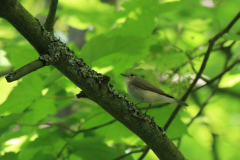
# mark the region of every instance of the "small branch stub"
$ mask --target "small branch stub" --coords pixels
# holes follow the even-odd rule
[[[86,94],[82,91],[80,93],[75,96],[79,99],[80,98],[88,98]]]
[[[12,82],[19,79],[28,74],[32,72],[45,66],[43,61],[38,59],[39,60],[36,60],[22,67],[14,72],[9,74],[5,77],[7,81],[8,82]]]

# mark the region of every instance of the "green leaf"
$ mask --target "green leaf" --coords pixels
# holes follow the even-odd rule
[[[18,158],[18,154],[17,154],[13,152],[10,152],[6,153],[2,156],[1,154],[0,160],[17,160]]]
[[[115,29],[110,32],[109,33],[108,35],[114,36],[118,35],[125,36],[131,36],[129,35],[140,37],[146,37],[151,35],[154,29],[155,25],[154,19],[154,15],[150,16],[150,15],[141,14],[139,15],[135,15],[138,17],[135,19],[131,18],[127,18],[125,22],[126,23],[123,23],[121,27]]]
[[[162,14],[169,12],[176,12],[179,8],[180,10],[181,4],[182,6],[182,1],[172,1],[172,2],[170,1],[168,2],[161,3],[161,4],[158,8],[157,10],[159,10],[159,13]]]
[[[187,130],[187,126],[181,120],[181,118],[179,114],[174,118],[174,120],[173,121],[169,127],[166,133],[169,138],[172,139],[177,138],[183,135],[184,134],[188,134]],[[170,104],[172,105],[168,107],[159,108],[154,109],[150,109],[147,113],[156,118],[155,119],[155,120],[159,126],[163,128],[173,111],[175,109],[171,106],[173,105],[177,106],[175,105],[177,104]]]
[[[121,123],[117,121],[113,123],[97,129],[93,131],[95,134],[106,137],[105,138],[105,141],[110,141],[115,144],[116,143],[126,143],[130,145],[142,144],[143,146],[143,142],[139,139],[141,138],[138,137]],[[83,129],[85,129],[100,125],[107,123],[115,119],[110,115],[106,113],[103,113],[89,120],[83,125]],[[112,132],[109,132],[110,131]],[[120,135],[122,136],[119,136]]]
[[[5,46],[4,49],[7,53],[7,56],[6,56],[12,65],[17,69],[35,60],[39,57],[35,49],[26,41],[21,41],[19,40],[14,43],[15,44],[10,44]]]
[[[227,40],[232,40],[239,41],[240,39],[240,35],[239,35],[235,33],[227,33],[223,35],[223,38]]]
[[[123,11],[129,13],[131,11],[135,11],[139,8],[141,8],[140,12],[141,14],[141,11],[146,14],[147,13],[158,15],[158,14],[162,14],[168,12],[172,12],[176,11],[176,9],[180,7],[181,3],[180,1],[176,1],[170,2],[159,3],[158,1],[152,0],[145,1],[139,0],[130,0],[132,1],[128,1],[122,4],[122,6],[125,10]]]
[[[221,51],[216,51],[211,53],[206,67],[203,73],[209,77],[210,79],[213,78],[222,72],[224,68],[225,61],[225,57],[222,53]]]
[[[33,141],[29,141],[29,143],[22,147],[22,151],[19,156],[21,158],[18,158],[22,160],[25,158],[30,160],[37,155],[39,155],[39,157],[43,157],[38,154],[40,153],[48,158],[53,156],[55,158],[62,148],[66,143],[64,139],[67,137],[66,133],[62,132],[63,131],[44,129],[38,129],[37,132],[38,137]]]
[[[35,154],[34,155],[32,158],[32,159],[37,160],[44,160],[42,159],[47,160],[51,160],[55,159],[54,155],[44,153],[44,150],[41,150],[39,151]]]
[[[94,138],[87,138],[80,140],[75,140],[69,139],[67,140],[69,143],[73,148],[73,154],[74,154],[80,157],[84,160],[97,159],[111,160],[116,158],[121,155],[125,154],[123,150],[119,150],[109,147],[101,141],[103,141],[103,138],[101,137],[96,137]],[[130,160],[133,158],[129,156],[128,155],[127,159]]]
[[[112,54],[120,53],[123,55],[134,55],[141,54],[144,49],[145,49],[146,43],[146,39],[132,36],[119,36],[109,37],[103,36],[100,36],[93,38],[84,45],[82,49],[81,54],[80,56],[83,58],[86,63],[90,64],[95,61],[105,56]]]
[[[25,115],[22,119],[22,123],[25,124],[34,124],[46,117],[46,116],[50,114],[52,115],[56,114],[56,110],[57,111],[54,103],[55,101],[54,99],[42,98],[41,98],[37,100],[31,105],[31,111],[25,114]],[[32,121],[29,121],[30,120]]]
[[[8,116],[4,116],[0,117],[0,129],[6,128],[7,127],[11,125],[16,123],[19,119],[23,117],[25,113],[20,113],[22,114],[12,114]]]
[[[38,146],[30,148],[25,149],[27,148],[22,149],[20,153],[19,154],[19,158],[18,156],[19,160],[32,160],[34,155],[39,151],[44,148],[40,147],[36,147]]]
[[[10,94],[7,99],[0,107],[0,114],[19,113],[23,112],[26,108],[30,106],[34,101],[35,100],[41,97],[41,92],[43,87],[43,83],[41,79],[37,76],[33,74],[32,76],[27,76],[24,78],[23,78],[22,82],[19,82],[18,86],[16,86]]]
[[[105,3],[103,3],[98,0],[90,0],[92,1],[84,0],[77,1],[71,0],[67,0],[69,1],[61,1],[59,2],[64,10],[60,11],[60,15],[66,15],[70,16],[68,22],[69,25],[76,28],[81,29],[87,29],[89,25],[93,25],[96,29],[98,33],[101,33],[107,31],[114,24],[115,18],[115,10],[114,6],[109,5]]]
[[[131,69],[134,65],[135,64],[140,61],[146,56],[147,52],[143,51],[143,52],[136,55],[130,55],[128,54],[124,56],[121,56],[123,55],[119,53],[110,55],[102,58],[96,61],[92,64],[94,68],[95,67],[103,68],[106,67],[110,66],[114,69],[111,72],[114,74],[115,78],[119,78],[121,76],[120,73],[122,73],[126,71],[127,70]]]
[[[44,79],[44,86],[47,87],[63,76],[63,74],[55,68],[50,72],[49,76],[46,77],[46,79]]]
[[[162,53],[161,48],[157,45],[153,47],[157,47],[154,49],[158,49],[160,50],[155,50],[153,51],[157,53],[154,53],[146,58],[146,63],[155,67],[155,68],[159,68],[160,72],[163,73],[164,73],[170,70],[171,69],[176,68],[181,65],[188,60],[185,54],[180,52],[180,53],[176,51],[172,51],[168,53]],[[167,74],[169,74],[168,72]]]
[[[180,151],[187,157],[189,158],[187,159],[196,159],[194,158],[199,159],[196,157],[201,157],[201,159],[212,160],[212,154],[210,150],[212,150],[205,147],[207,146],[204,146],[200,144],[199,145],[199,140],[193,138],[188,136],[184,136],[181,141]],[[189,147],[190,146],[192,147]]]

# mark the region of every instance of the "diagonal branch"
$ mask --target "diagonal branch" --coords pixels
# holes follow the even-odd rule
[[[150,147],[148,146],[146,147],[145,148],[143,154],[137,159],[139,160],[143,160],[145,156],[146,156],[150,149]]]
[[[235,60],[228,68],[227,68],[221,73],[212,79],[208,81],[207,82],[207,83],[197,88],[196,88],[191,92],[194,92],[207,85],[209,85],[213,83],[218,79],[222,77],[225,73],[232,69],[236,64],[240,63],[240,59]]]
[[[82,129],[76,132],[76,134],[89,131],[97,129],[108,125],[113,123],[117,121],[115,118],[114,120],[112,120],[104,124],[97,126],[87,129]]]
[[[144,148],[137,150],[129,152],[129,153],[123,155],[118,157],[115,159],[113,160],[119,160],[123,159],[128,156],[134,153],[144,152],[145,148]]]
[[[201,106],[199,111],[190,121],[187,125],[188,127],[192,124],[195,119],[201,115],[204,108],[205,108],[209,101],[213,96],[219,88],[218,87],[219,84],[223,75],[221,76],[220,76],[217,84],[213,89],[212,93],[210,94],[206,100]],[[227,65],[232,54],[230,51],[230,49],[232,46],[231,44],[228,48],[227,46],[228,49],[224,51],[228,51],[224,53],[228,54],[227,55],[225,64],[224,69],[226,69]],[[178,138],[178,148],[179,148],[181,143],[182,137],[182,136]],[[233,42],[232,44],[234,44]]]
[[[182,99],[180,100],[185,101],[189,95],[192,91],[198,80],[201,76],[205,68],[209,57],[213,47],[216,41],[222,36],[226,33],[228,33],[228,32],[237,21],[240,17],[240,12],[239,12],[228,25],[228,26],[218,33],[216,36],[209,40],[209,44],[206,55],[205,56],[200,69],[193,82],[190,86],[186,93],[185,94],[182,98]],[[181,107],[182,106],[178,105],[171,115],[164,127],[165,132],[176,116],[179,111]]]
[[[202,104],[200,109],[196,116],[195,115],[187,125],[188,126],[190,126],[195,119],[201,115],[203,110],[208,103],[209,101],[216,92],[218,88],[218,86],[216,86],[212,92],[208,97],[206,101]]]

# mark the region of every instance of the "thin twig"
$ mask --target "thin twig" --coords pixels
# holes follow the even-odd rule
[[[46,20],[45,24],[44,25],[45,29],[52,34],[53,34],[53,28],[55,21],[54,23],[55,19],[55,16],[57,8],[58,2],[58,0],[51,0],[51,2],[48,14]]]
[[[132,151],[128,153],[118,157],[119,158],[113,159],[115,160],[119,160],[124,158],[134,153],[144,152],[145,148],[143,148],[139,150]]]
[[[228,68],[227,68],[221,73],[212,79],[208,81],[207,82],[207,83],[199,87],[195,88],[192,92],[195,92],[201,88],[207,85],[209,85],[215,82],[215,80],[219,79],[221,77],[227,72],[233,68],[236,64],[240,63],[240,59],[235,60]]]
[[[180,38],[181,32],[182,34],[182,29],[183,25],[181,24],[179,24],[177,28],[177,34],[173,45],[176,46],[177,46],[178,41]]]
[[[58,156],[54,159],[58,159],[61,155],[65,148],[67,147],[68,143],[65,143],[63,147],[61,149],[57,155]]]
[[[119,149],[126,149],[124,150],[131,148],[142,148],[147,146],[145,145],[129,145],[121,143],[114,143],[116,144],[112,144],[112,147]]]
[[[48,127],[54,126],[58,126],[56,127],[62,128],[68,130],[72,132],[77,132],[71,129],[70,128],[70,127],[57,123],[43,123],[41,124],[19,124],[22,126],[26,126],[39,127],[45,125],[50,126]]]
[[[213,133],[212,134],[213,139],[212,146],[212,151],[214,160],[219,160],[219,155],[218,155],[216,142],[218,135]]]
[[[233,91],[225,88],[219,88],[219,93],[228,94],[237,98],[239,98],[240,96],[240,95],[237,91]],[[211,87],[210,85],[210,88],[213,88],[215,86]]]
[[[184,67],[185,66],[189,63],[194,59],[205,55],[207,53],[206,52],[199,54],[193,57],[190,58],[192,59],[185,62],[178,67],[173,70],[173,72],[174,74],[178,72],[180,68]],[[215,51],[221,49],[219,47],[217,48],[212,49],[212,51]]]
[[[111,121],[101,125],[97,126],[87,129],[80,130],[75,132],[71,137],[73,138],[80,133],[89,131],[93,130],[106,126],[115,122],[116,121],[118,120],[115,119]],[[66,143],[57,155],[56,159],[60,157],[65,148],[67,147],[68,143]]]
[[[76,132],[77,134],[80,133],[89,131],[97,129],[108,125],[113,123],[117,121],[115,118],[114,120],[112,120],[104,124],[97,126],[87,129],[83,129]]]
[[[106,111],[102,111],[100,112],[99,112],[85,119],[84,123],[85,123],[93,118],[105,113],[106,113]]]
[[[196,84],[198,80],[201,76],[205,68],[209,57],[213,47],[216,41],[222,36],[226,33],[227,33],[240,17],[240,11],[229,24],[229,25],[217,34],[216,36],[209,40],[209,44],[206,55],[205,56],[200,69],[192,84],[191,84],[189,88],[185,94],[182,98],[182,99],[180,100],[185,101],[189,95],[192,91],[192,90]],[[181,105],[178,105],[168,120],[164,127],[165,132],[176,116],[179,111],[181,107]]]
[[[150,148],[151,147],[147,146],[144,151],[142,155],[140,156],[138,160],[143,160],[145,156],[146,156],[150,149]]]
[[[212,93],[211,93],[207,99],[200,108],[200,109],[196,116],[193,117],[187,125],[189,127],[196,118],[200,116],[203,110],[208,103],[209,101],[216,92],[218,88],[218,84],[214,89]],[[181,143],[182,137],[182,136],[178,138],[177,137],[178,141],[177,147],[179,148]],[[220,83],[220,80],[219,81]]]
[[[200,108],[200,109],[196,116],[192,118],[190,122],[186,125],[189,127],[196,118],[201,115],[203,110],[208,103],[211,97],[215,94],[217,90],[219,90],[218,86],[220,82],[223,75],[221,76],[219,76],[219,80],[217,85],[213,87],[215,88],[213,90],[212,92],[207,99]],[[227,55],[225,64],[224,65],[224,70],[226,70],[228,63],[232,55],[231,50],[231,48],[235,42],[233,42],[230,46],[226,47],[223,47],[221,48],[226,54]],[[182,140],[182,136],[176,139],[178,140],[177,147],[179,148],[181,144]]]
[[[189,122],[187,126],[190,126],[195,119],[200,116],[204,108],[208,103],[211,98],[216,92],[218,90],[218,86],[220,82],[223,75],[225,75],[222,73],[226,73],[226,70],[230,70],[235,64],[238,64],[235,62],[239,62],[239,59],[234,62],[230,67],[226,68],[227,65],[231,56],[227,56],[227,58],[224,66],[225,70],[219,75],[212,79],[213,80],[208,81],[208,83],[212,83],[214,81],[218,79],[218,83],[217,84],[214,88],[212,92],[204,103],[201,107],[200,110],[196,116],[192,118],[190,122]],[[228,46],[226,50],[225,51],[225,52],[229,52],[230,50],[230,49],[234,43],[233,43],[229,46]],[[233,54],[229,53],[227,53],[231,55]]]
[[[197,72],[192,61],[194,58],[193,58],[188,55],[187,55],[189,59],[188,62],[189,64],[190,62],[190,65],[194,73],[197,75]],[[206,82],[209,80],[207,79],[202,76],[201,75],[201,79],[205,81]],[[212,49],[212,51],[213,51],[213,50]]]
[[[7,81],[7,82],[11,82],[17,80],[30,73],[36,70],[45,66],[44,62],[41,60],[38,59],[20,68],[14,72],[9,74],[5,77]]]
[[[208,103],[209,101],[216,92],[218,88],[218,85],[217,85],[212,92],[208,97],[207,99],[202,105],[199,111],[196,116],[191,119],[191,121],[187,124],[188,128],[196,118],[200,116],[203,110]]]
[[[178,138],[177,148],[178,147],[179,148],[181,144],[182,140],[182,136]]]

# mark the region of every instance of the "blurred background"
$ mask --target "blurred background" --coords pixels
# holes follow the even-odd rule
[[[111,77],[111,82],[116,90],[127,96],[129,100],[135,103],[127,94],[124,78],[119,74],[131,72],[137,73],[177,99],[181,99],[196,76],[201,66],[208,47],[208,41],[227,26],[239,11],[240,0],[145,0],[59,0],[54,29],[54,34],[90,66],[93,70]],[[144,142],[95,103],[87,98],[78,99],[74,96],[81,90],[52,66],[45,67],[30,74],[15,82],[7,83],[4,77],[9,73],[37,59],[39,55],[24,37],[6,20],[1,18],[0,23],[0,159],[8,160],[17,159],[23,160],[62,159],[81,160],[114,159],[119,158],[126,153],[131,153],[122,159],[138,159],[146,146]],[[190,106],[182,108],[167,131],[167,134],[179,148],[185,157],[192,160],[235,160],[240,159],[240,65],[240,20],[231,29],[231,30],[217,41],[213,48],[202,76],[185,102]],[[24,7],[44,25],[50,4],[50,0],[18,0]],[[154,117],[159,126],[164,126],[177,104],[162,105],[160,102],[149,109],[148,114]],[[159,159],[150,151],[144,159],[149,160]],[[137,106],[143,109],[149,105],[141,104]]]

